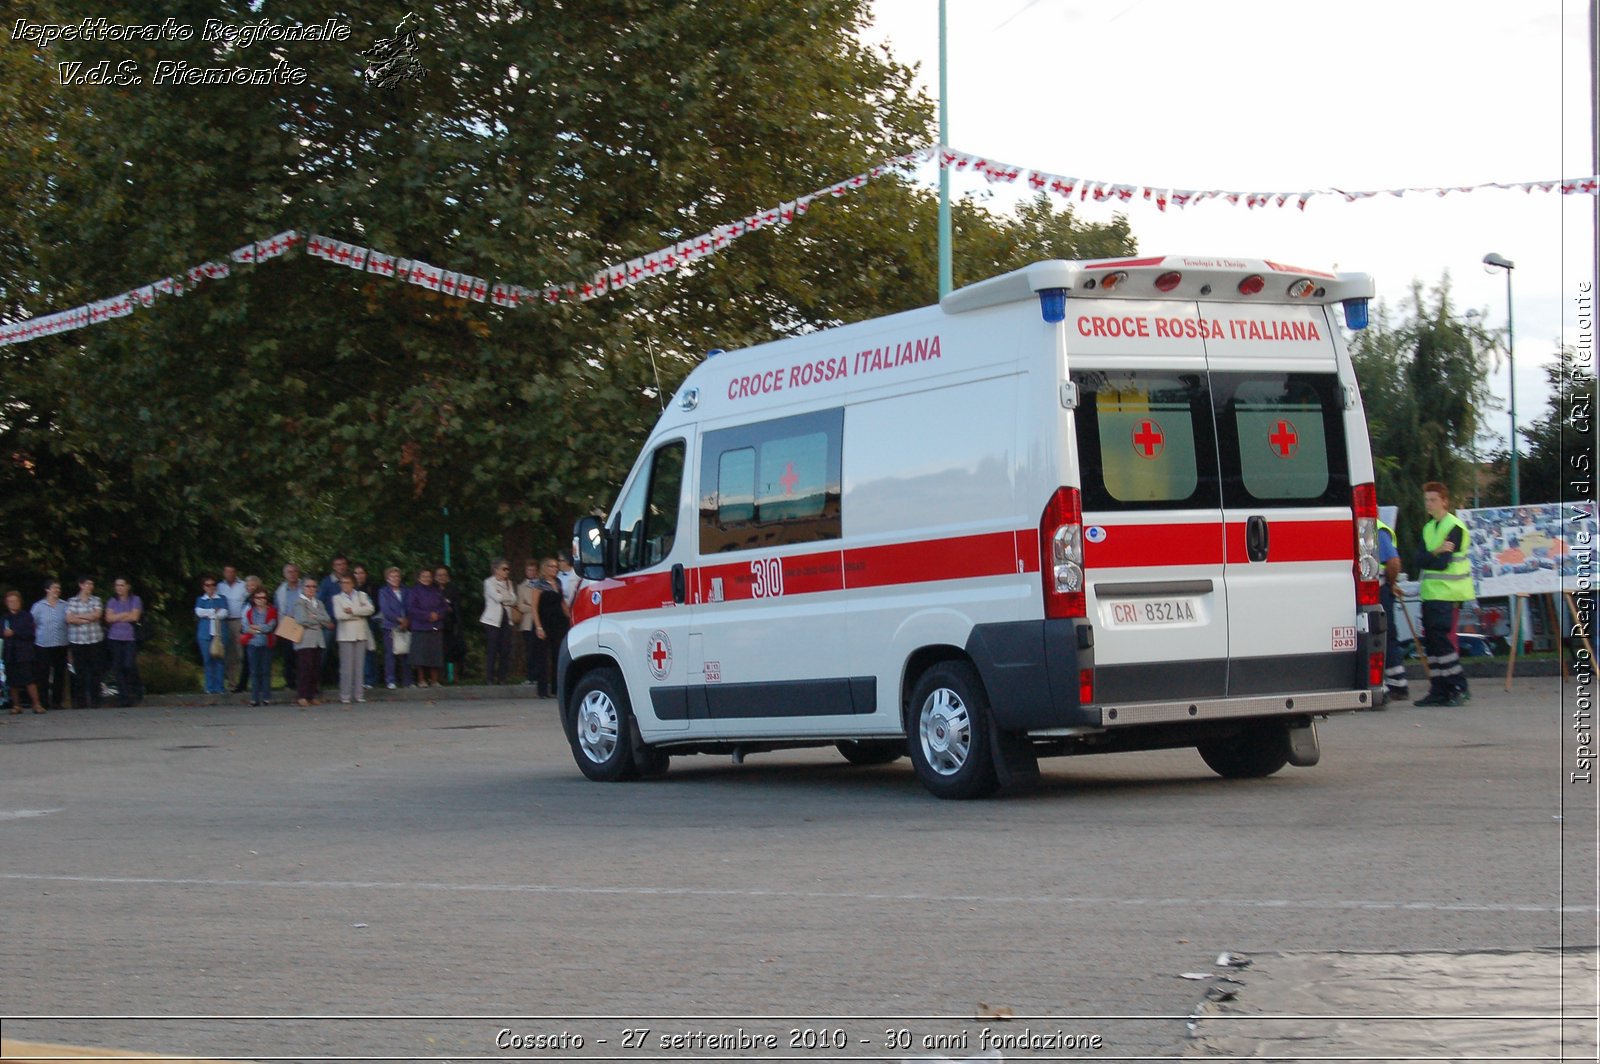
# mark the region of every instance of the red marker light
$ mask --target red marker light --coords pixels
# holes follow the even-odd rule
[[[1157,290],[1164,292],[1168,292],[1176,288],[1181,281],[1182,277],[1181,273],[1177,271],[1168,271],[1155,278],[1154,285]]]
[[[1250,296],[1257,294],[1263,290],[1265,285],[1264,278],[1258,274],[1248,276],[1239,282],[1237,289],[1240,295]]]

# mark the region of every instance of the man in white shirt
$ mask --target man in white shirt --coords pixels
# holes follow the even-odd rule
[[[573,604],[581,579],[579,575],[575,572],[570,554],[564,551],[558,554],[558,577],[564,600],[569,610]]]
[[[300,593],[301,581],[301,571],[297,565],[291,563],[283,566],[282,572],[284,579],[274,593],[274,605],[279,619],[288,617]],[[295,644],[288,639],[279,639],[277,647],[282,664],[285,690],[295,690],[297,685]]]
[[[239,637],[242,631],[242,618],[249,601],[249,589],[245,581],[239,578],[236,567],[226,564],[222,570],[223,577],[216,592],[228,601],[228,612],[224,641],[224,680],[225,690],[235,688],[239,681],[241,664],[241,645]]]

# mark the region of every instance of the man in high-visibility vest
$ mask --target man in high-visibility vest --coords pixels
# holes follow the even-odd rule
[[[1425,507],[1431,520],[1422,529],[1424,547],[1417,557],[1422,608],[1424,649],[1431,669],[1430,695],[1417,701],[1418,706],[1438,705],[1459,706],[1470,698],[1455,639],[1455,627],[1460,605],[1475,598],[1469,554],[1469,534],[1465,524],[1450,511],[1449,489],[1440,482],[1429,482],[1423,485]]]
[[[1405,606],[1398,601],[1401,570],[1400,556],[1394,530],[1380,518],[1377,522],[1378,559],[1384,570],[1380,585],[1380,602],[1387,616],[1386,664],[1385,681],[1389,701],[1409,701],[1409,684],[1401,648],[1397,612]]]

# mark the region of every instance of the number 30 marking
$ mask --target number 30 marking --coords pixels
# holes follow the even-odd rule
[[[753,560],[750,564],[753,580],[752,597],[757,598],[778,597],[784,594],[782,563],[778,558]]]

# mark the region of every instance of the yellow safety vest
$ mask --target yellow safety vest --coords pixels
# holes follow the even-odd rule
[[[1420,598],[1424,601],[1443,601],[1464,602],[1476,598],[1469,555],[1469,532],[1464,523],[1453,514],[1447,513],[1440,518],[1427,523],[1422,531],[1425,548],[1431,553],[1444,543],[1453,528],[1461,529],[1460,545],[1448,566],[1442,570],[1423,569],[1420,575]]]

